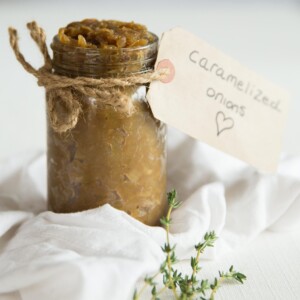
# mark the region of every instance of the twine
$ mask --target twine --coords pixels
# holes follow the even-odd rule
[[[27,24],[31,37],[37,45],[44,58],[44,64],[41,68],[36,69],[29,63],[25,59],[19,49],[17,29],[9,28],[10,44],[15,54],[16,58],[26,71],[36,77],[38,85],[46,88],[46,100],[48,116],[53,130],[59,133],[66,132],[76,126],[79,117],[82,112],[82,104],[80,100],[83,96],[93,97],[102,104],[111,106],[116,110],[131,115],[134,111],[131,95],[125,92],[125,88],[148,83],[153,81],[162,79],[166,72],[162,69],[157,71],[150,71],[146,73],[120,78],[102,78],[98,79],[85,77],[70,78],[70,77],[53,74],[53,64],[49,54],[46,42],[46,36],[44,30],[38,26],[34,21]]]

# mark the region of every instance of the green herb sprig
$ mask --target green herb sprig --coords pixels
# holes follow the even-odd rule
[[[168,206],[167,215],[160,220],[166,231],[166,242],[162,248],[162,250],[165,254],[165,259],[161,265],[159,271],[151,277],[144,277],[144,284],[140,291],[135,290],[133,297],[133,300],[139,300],[141,296],[147,287],[151,287],[151,300],[160,300],[160,295],[162,294],[168,289],[172,291],[175,300],[214,300],[217,291],[225,280],[231,280],[239,282],[243,284],[246,279],[245,275],[234,270],[232,265],[227,272],[219,271],[218,277],[215,277],[214,281],[210,284],[208,279],[199,280],[197,276],[201,268],[199,265],[200,256],[207,247],[213,247],[217,237],[214,231],[208,232],[204,235],[203,241],[195,245],[196,255],[191,257],[190,264],[192,270],[190,275],[184,275],[174,268],[174,266],[178,261],[175,251],[177,245],[170,245],[170,238],[171,212],[182,204],[177,199],[177,194],[175,190],[173,190],[167,194]],[[163,287],[158,289],[158,283],[154,280],[160,275],[162,275]],[[205,297],[208,293],[208,298]]]

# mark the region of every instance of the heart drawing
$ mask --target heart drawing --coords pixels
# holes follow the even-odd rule
[[[234,127],[234,120],[230,117],[226,117],[224,113],[221,111],[219,111],[216,115],[217,134],[218,137],[223,131],[231,129]]]

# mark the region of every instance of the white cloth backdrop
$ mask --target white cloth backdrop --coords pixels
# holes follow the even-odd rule
[[[165,232],[162,228],[143,225],[126,214],[107,205],[99,208],[83,212],[70,214],[57,214],[46,211],[46,158],[44,153],[16,155],[0,164],[0,299],[18,299],[31,300],[70,299],[74,300],[131,299],[136,283],[138,279],[157,270],[164,257],[160,247],[165,242]],[[209,230],[215,230],[219,238],[214,248],[209,248],[205,255],[207,259],[213,259],[246,244],[266,229],[277,231],[287,231],[300,229],[300,157],[283,157],[280,163],[278,173],[274,175],[262,174],[243,163],[180,133],[173,129],[169,129],[168,156],[168,179],[169,189],[175,188],[183,205],[172,214],[173,221],[171,242],[177,244],[178,256],[183,259],[191,256],[194,244],[200,241],[204,233]]]

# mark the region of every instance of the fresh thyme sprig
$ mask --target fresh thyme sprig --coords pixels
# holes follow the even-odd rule
[[[166,290],[171,289],[175,300],[214,300],[216,292],[220,287],[224,280],[232,280],[237,281],[243,284],[246,279],[245,275],[234,270],[232,265],[227,272],[219,271],[219,276],[214,279],[213,283],[209,283],[208,279],[197,280],[197,275],[201,269],[199,265],[200,256],[207,247],[213,247],[217,237],[214,231],[208,232],[204,235],[203,241],[195,245],[196,255],[191,258],[190,263],[192,271],[191,275],[183,275],[177,270],[172,267],[178,262],[175,252],[176,245],[171,246],[169,237],[171,221],[171,214],[172,210],[178,208],[181,204],[181,202],[177,201],[177,194],[175,190],[173,190],[167,194],[168,206],[167,215],[159,220],[166,230],[166,242],[161,250],[165,253],[166,257],[160,267],[160,270],[154,275],[150,277],[145,277],[144,281],[144,285],[138,293],[136,289],[132,300],[138,300],[148,285],[151,289],[151,300],[160,300],[159,296]],[[163,281],[163,287],[157,290],[158,283],[154,280],[160,275],[162,275]],[[209,299],[204,297],[210,291]]]
[[[215,278],[214,283],[210,285],[211,290],[211,294],[209,300],[214,300],[214,297],[216,292],[221,285],[221,282],[225,280],[235,280],[243,284],[244,280],[246,280],[246,276],[244,274],[234,271],[233,267],[232,265],[227,273],[219,271],[219,279]],[[203,299],[205,300],[204,297]]]

